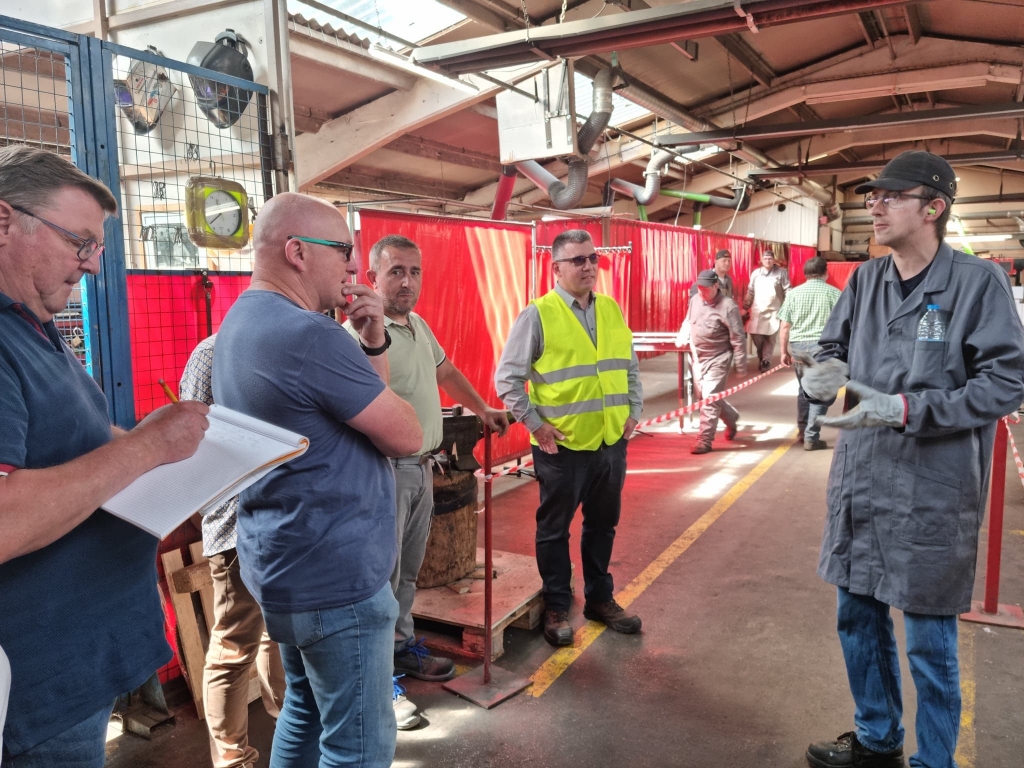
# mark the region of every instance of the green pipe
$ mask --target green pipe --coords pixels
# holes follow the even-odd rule
[[[637,206],[639,218],[640,221],[647,222],[648,218],[646,206],[638,204]]]
[[[661,195],[694,202],[709,203],[711,198],[711,194],[705,194],[666,189],[660,189],[658,193]]]
[[[694,203],[693,210],[693,218],[692,225],[698,228],[701,224],[702,213],[704,205],[700,201]]]

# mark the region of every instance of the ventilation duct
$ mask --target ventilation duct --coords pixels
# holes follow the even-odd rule
[[[593,80],[593,111],[577,134],[578,155],[568,160],[568,174],[565,184],[535,161],[526,161],[515,164],[516,169],[546,193],[556,209],[565,210],[577,207],[586,192],[588,180],[588,162],[586,157],[607,126],[612,112],[612,89],[617,73],[614,68],[603,68]]]

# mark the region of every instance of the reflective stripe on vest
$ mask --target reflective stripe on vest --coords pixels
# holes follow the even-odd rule
[[[603,444],[613,444],[622,438],[624,423],[629,417],[628,372],[632,354],[632,335],[616,302],[608,296],[595,295],[595,312],[597,328],[597,347],[593,343],[580,321],[557,292],[552,291],[533,302],[538,309],[544,342],[543,354],[533,365],[530,376],[530,398],[540,416],[566,436],[557,443],[573,450],[596,450]]]

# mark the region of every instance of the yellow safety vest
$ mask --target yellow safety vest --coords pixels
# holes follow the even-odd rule
[[[625,422],[629,418],[628,371],[632,354],[632,332],[626,324],[618,305],[610,296],[594,295],[597,329],[597,347],[592,341],[577,317],[557,292],[553,290],[532,302],[538,308],[543,337],[543,353],[532,366],[529,396],[541,417],[566,436],[557,443],[574,451],[595,451],[604,444],[613,444],[622,438]]]

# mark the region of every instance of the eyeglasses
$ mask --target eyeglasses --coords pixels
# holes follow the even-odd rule
[[[293,240],[298,240],[304,242],[323,245],[338,249],[346,262],[350,262],[354,244],[346,242],[292,235],[286,239]]]
[[[864,200],[865,208],[869,210],[877,203],[881,202],[885,208],[896,208],[900,206],[902,201],[906,199],[916,199],[930,201],[934,197],[914,194],[905,194],[893,191],[894,192],[887,192],[881,195],[867,195]]]
[[[582,255],[569,258],[553,260],[553,263],[562,263],[567,262],[571,263],[576,267],[581,268],[588,262],[593,265],[598,264],[600,257],[596,252],[589,255]]]
[[[95,256],[102,257],[105,247],[92,238],[84,238],[61,227],[21,207],[8,203],[11,208],[22,214],[35,219],[57,231],[70,240],[72,245],[78,245],[77,258],[84,262]]]

